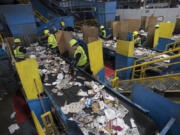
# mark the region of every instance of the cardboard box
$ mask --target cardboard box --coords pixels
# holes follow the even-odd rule
[[[98,28],[93,26],[83,25],[82,27],[83,37],[83,41],[86,43],[92,42],[98,40],[99,34],[98,35],[99,31],[98,33]],[[88,40],[88,38],[90,39],[92,40]]]

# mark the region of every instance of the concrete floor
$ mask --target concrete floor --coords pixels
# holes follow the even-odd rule
[[[13,134],[10,134],[8,127],[12,124],[15,124],[16,122],[15,116],[12,120],[10,117],[13,112],[12,99],[11,95],[7,94],[5,90],[3,90],[1,83],[0,86],[0,98],[3,100],[0,100],[0,134],[3,135],[21,135],[20,131],[21,132],[20,128],[19,130],[15,130],[17,131]]]
[[[10,116],[13,111],[12,104],[11,96],[9,95],[4,95],[2,100],[0,102],[0,126],[1,124],[0,129],[1,135],[9,135],[10,133],[8,129],[8,128],[11,124],[15,123],[15,120],[10,119]],[[2,93],[2,90],[1,91]]]

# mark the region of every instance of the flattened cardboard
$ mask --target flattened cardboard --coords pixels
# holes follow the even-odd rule
[[[151,16],[149,17],[147,17],[146,20],[145,27],[145,31],[149,31],[149,30],[154,28],[157,23],[157,17]]]
[[[141,27],[144,31],[145,29],[146,20],[147,16],[141,16],[141,24],[140,29]]]
[[[151,28],[153,29],[149,29],[147,37],[146,47],[151,48],[153,48],[154,38],[155,31],[155,27]]]
[[[72,38],[72,33],[71,32],[63,31],[59,31],[55,34],[56,36],[56,40],[57,40],[60,53],[61,54],[65,54],[63,53],[68,52],[69,56],[72,56],[73,54],[73,49],[70,47],[69,42]]]
[[[128,32],[139,31],[140,26],[141,22],[141,20],[139,19],[127,19],[123,20],[128,24]]]
[[[180,18],[176,18],[176,22],[174,32],[174,34],[180,34]]]
[[[94,41],[98,40],[98,35],[99,37],[98,32],[99,34],[98,29],[98,28],[93,26],[83,25],[82,28],[83,36],[83,40],[85,43],[89,43],[88,40],[88,38],[91,38],[92,39],[93,37]]]
[[[118,28],[120,24],[119,23],[121,22],[117,21],[113,21],[112,24],[112,29],[113,37],[118,37],[119,29],[120,28]]]

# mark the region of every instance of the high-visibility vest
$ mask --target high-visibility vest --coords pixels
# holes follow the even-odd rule
[[[106,30],[102,30],[102,32],[101,33],[103,38],[106,38]]]
[[[141,38],[139,37],[138,36],[135,40],[133,36],[134,46],[136,43],[138,47],[141,47]]]
[[[57,42],[55,36],[53,34],[50,34],[49,38],[48,36],[48,45],[52,47],[50,48],[56,48],[57,46]]]
[[[19,46],[15,48],[14,51],[15,58],[24,59],[25,58],[25,54],[23,52],[19,52],[21,51],[19,50],[21,46]]]
[[[76,56],[79,52],[81,55],[81,56],[77,64],[77,66],[84,66],[87,62],[87,58],[86,54],[84,50],[81,46],[78,46],[75,52],[74,53],[74,58],[76,58]]]

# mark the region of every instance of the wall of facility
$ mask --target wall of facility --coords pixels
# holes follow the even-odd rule
[[[158,21],[161,22],[169,21],[174,22],[176,21],[176,18],[180,18],[180,8],[163,8],[161,9],[117,9],[116,16],[120,16],[120,20],[129,19],[129,18],[136,19],[140,19],[142,15],[143,16],[149,16],[153,15],[154,16],[158,16]]]

